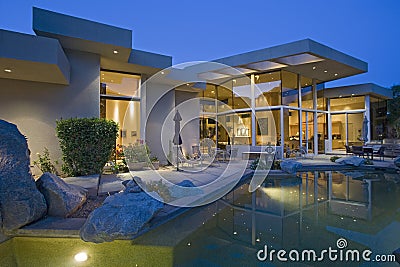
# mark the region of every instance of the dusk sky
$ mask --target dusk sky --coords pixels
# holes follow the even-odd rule
[[[10,1],[0,0],[0,28],[8,30],[33,34],[32,28],[32,6],[38,7],[66,14],[133,30],[133,47],[139,49],[173,56],[173,64],[199,60],[211,60],[240,53],[309,38],[367,62],[369,66],[368,73],[330,83],[326,86],[335,86],[371,82],[387,87],[400,83],[400,0],[348,0],[326,1],[316,0],[300,1],[296,0],[266,1],[164,1],[80,0],[61,1],[21,0]]]

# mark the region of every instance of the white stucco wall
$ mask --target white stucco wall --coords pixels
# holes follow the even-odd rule
[[[197,92],[177,91],[175,93],[175,104],[179,111],[182,117],[181,126],[182,148],[184,153],[189,155],[193,154],[192,147],[194,145],[199,145],[199,133],[200,135],[199,126],[199,121],[200,103],[199,99],[196,98],[198,94]]]
[[[146,84],[142,85],[142,94],[141,111],[142,113],[141,126],[145,130],[144,136],[141,132],[141,138],[145,139],[151,150],[151,154],[157,156],[162,165],[167,163],[168,147],[169,142],[173,139],[174,129],[174,122],[167,116],[171,115],[174,110],[175,102],[175,91],[170,86],[163,84],[159,84],[148,81]]]
[[[61,118],[82,117],[99,117],[99,85],[100,59],[98,55],[87,53],[67,50],[66,54],[70,63],[71,69],[71,79],[69,85],[60,85],[45,83],[24,81],[8,79],[0,79],[0,119],[8,121],[17,125],[19,129],[28,139],[28,145],[31,151],[31,160],[36,160],[36,152],[42,152],[45,146],[49,149],[53,159],[61,159],[61,154],[55,132],[56,120]]]

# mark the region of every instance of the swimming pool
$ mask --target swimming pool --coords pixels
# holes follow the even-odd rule
[[[370,259],[377,254],[390,254],[400,246],[400,189],[399,176],[393,173],[348,171],[344,172],[320,171],[301,173],[296,177],[282,179],[269,177],[256,192],[249,194],[247,184],[241,186],[207,208],[212,218],[179,244],[178,258],[175,262],[177,266],[277,266],[285,264],[276,259],[261,261],[256,257],[258,252],[268,245],[268,250],[314,250],[318,252],[329,247],[336,248],[338,238],[344,238],[349,249],[362,251],[369,248],[373,253]],[[322,262],[303,262],[304,266],[345,266],[359,266],[363,262],[348,262],[331,261],[325,258]],[[385,263],[385,266],[398,266],[397,263]],[[296,265],[294,260],[290,266]]]
[[[260,261],[256,254],[267,246],[268,250],[314,250],[318,252],[329,247],[336,248],[338,238],[345,238],[348,248],[362,251],[370,248],[374,254],[390,254],[400,246],[400,177],[397,173],[345,171],[347,172],[317,171],[300,173],[296,176],[288,177],[268,177],[257,191],[249,193],[247,183],[240,185],[221,199],[209,205],[192,209],[132,241],[117,241],[99,244],[87,243],[77,238],[41,238],[19,237],[0,244],[0,266],[188,266],[279,266],[285,264],[276,259]],[[326,259],[321,262],[290,262],[289,266],[359,266],[362,262],[333,262]],[[86,262],[76,262],[73,256],[82,251],[87,252],[88,258]],[[385,263],[385,266],[398,266],[397,263]]]

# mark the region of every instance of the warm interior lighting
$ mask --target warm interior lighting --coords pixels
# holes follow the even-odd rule
[[[11,69],[4,69],[4,72],[9,73],[13,72],[12,71]]]
[[[87,253],[85,252],[81,252],[77,253],[74,257],[75,261],[80,262],[82,262],[87,261],[88,257]]]

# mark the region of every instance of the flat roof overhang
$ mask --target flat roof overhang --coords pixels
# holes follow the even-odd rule
[[[364,83],[366,84],[361,84],[346,86],[327,88],[325,88],[324,93],[324,97],[329,98],[347,97],[354,96],[370,95],[384,99],[393,99],[393,94],[392,90],[380,86],[372,83]]]
[[[110,58],[114,60],[124,62],[128,61],[131,52],[132,42],[132,31],[125,29],[83,19],[50,11],[34,7],[33,10],[33,31],[39,36],[43,36],[57,39],[64,48],[98,54],[103,57]]]
[[[306,77],[313,78],[320,82],[327,82],[367,72],[369,65],[365,62],[321,44],[310,39],[305,39],[290,43],[240,54],[215,60],[214,62],[221,63],[236,68],[243,73],[258,73],[281,69],[300,74]],[[222,79],[237,75],[229,72],[229,70],[219,69],[208,74],[215,79]]]
[[[0,78],[33,81],[67,85],[70,81],[70,66],[67,58],[63,50],[58,41],[53,39],[3,30],[0,30]]]
[[[126,72],[140,74],[152,75],[163,69],[171,67],[172,63],[172,57],[145,51],[134,49],[132,49],[130,56],[127,62],[122,62],[118,61],[108,58],[101,58],[101,68],[110,70]]]

